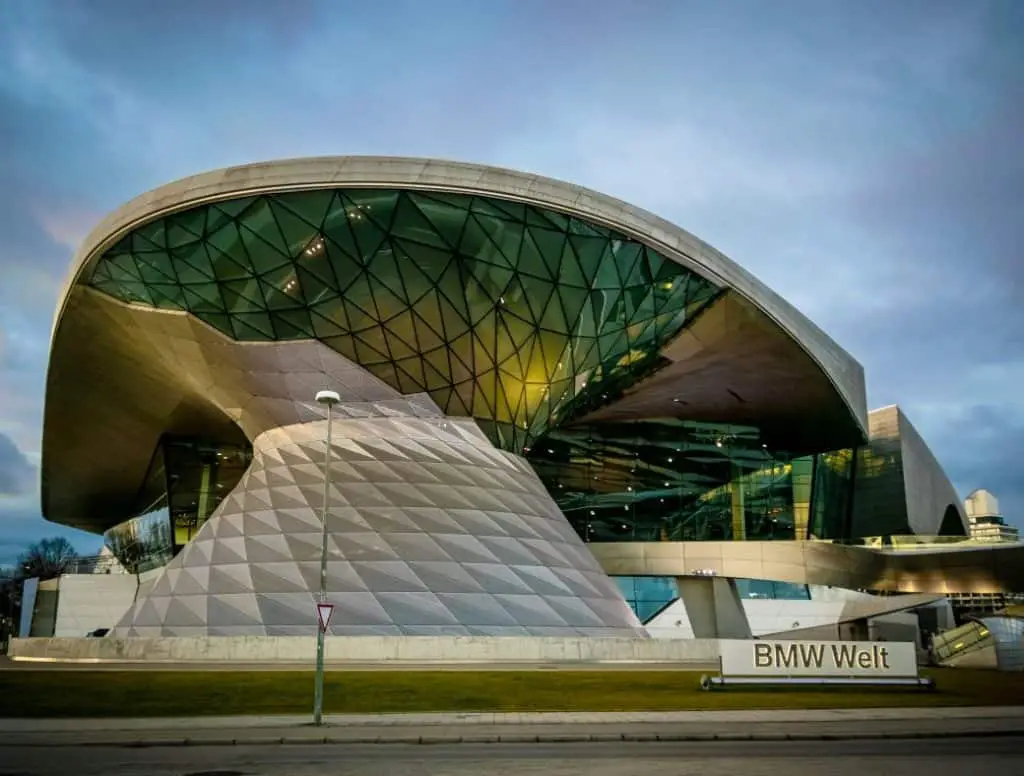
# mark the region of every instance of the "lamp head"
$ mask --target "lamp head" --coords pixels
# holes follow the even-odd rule
[[[340,402],[340,396],[336,391],[328,390],[322,390],[317,393],[315,399],[317,403],[330,407],[335,405]]]

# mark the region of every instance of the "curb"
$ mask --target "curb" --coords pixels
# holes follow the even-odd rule
[[[0,748],[136,748],[226,746],[366,745],[530,744],[543,743],[623,743],[690,742],[789,742],[949,739],[1024,737],[1024,729],[968,732],[849,733],[835,734],[686,734],[565,734],[507,735],[333,737],[329,735],[304,737],[278,736],[231,738],[185,738],[30,742],[0,741]]]

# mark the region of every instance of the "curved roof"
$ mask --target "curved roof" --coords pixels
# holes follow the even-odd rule
[[[134,231],[172,214],[247,197],[319,190],[387,189],[431,194],[476,196],[527,204],[625,235],[714,286],[723,293],[703,301],[699,312],[662,352],[666,361],[653,376],[627,387],[611,406],[597,407],[583,419],[617,420],[670,414],[684,381],[688,414],[748,423],[766,413],[777,415],[778,428],[804,425],[797,447],[834,443],[837,448],[864,436],[867,420],[862,367],[809,320],[730,259],[687,232],[658,217],[620,201],[571,184],[504,169],[448,161],[382,157],[327,157],[277,161],[224,169],[186,178],[141,195],[110,215],[91,232],[77,254],[54,320],[44,438],[44,513],[63,522],[73,522],[70,511],[103,508],[104,503],[78,499],[51,510],[47,474],[56,470],[66,479],[74,447],[80,461],[91,437],[106,430],[118,412],[102,404],[142,402],[165,391],[162,401],[135,413],[148,416],[134,432],[122,431],[119,443],[170,416],[183,429],[211,426],[219,411],[251,437],[255,427],[245,427],[246,402],[261,391],[245,389],[246,401],[225,395],[204,408],[178,399],[166,386],[177,381],[179,391],[213,392],[212,369],[220,357],[233,364],[233,374],[274,373],[285,383],[299,371],[284,352],[303,352],[305,375],[351,373],[351,361],[313,342],[298,350],[269,343],[234,343],[190,317],[159,310],[140,328],[137,307],[81,291],[98,262]],[[112,398],[109,374],[145,362],[167,360],[169,348],[180,358],[198,359],[206,365],[201,379],[190,366],[186,377],[170,361],[151,371],[134,397]],[[65,391],[57,401],[56,391],[92,367],[95,401],[74,402]],[[266,417],[268,402],[286,403],[294,397],[271,386],[269,377],[261,406],[267,423],[294,420],[294,413]],[[804,407],[830,404],[834,424],[799,419]],[[109,362],[108,350],[118,350],[119,366]],[[97,343],[112,336],[105,350]]]

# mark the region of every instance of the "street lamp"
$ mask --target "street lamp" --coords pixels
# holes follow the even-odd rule
[[[316,394],[315,401],[327,407],[327,422],[324,467],[324,485],[322,511],[320,573],[319,597],[318,604],[326,604],[327,590],[327,526],[329,506],[330,471],[332,448],[332,409],[340,400],[340,396],[336,391],[322,390]],[[325,638],[327,621],[323,620],[319,607],[317,613],[317,642],[313,725],[322,725],[323,703],[324,665]]]

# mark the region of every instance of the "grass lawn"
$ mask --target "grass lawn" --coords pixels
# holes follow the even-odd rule
[[[814,708],[958,705],[1011,705],[1024,703],[1024,675],[991,671],[942,669],[930,672],[938,687],[932,692],[891,689],[773,689],[702,691],[698,686],[701,671],[329,671],[325,683],[325,708],[328,713],[363,713],[453,711],[640,711],[702,709]],[[313,672],[269,671],[90,671],[0,670],[0,717],[133,717],[307,713],[312,708]]]

